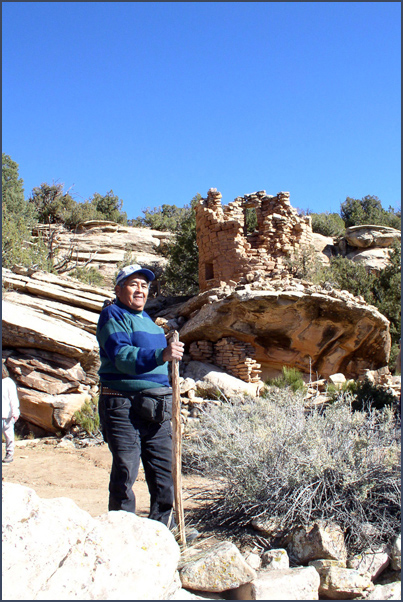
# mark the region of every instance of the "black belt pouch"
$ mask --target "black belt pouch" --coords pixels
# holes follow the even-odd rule
[[[156,387],[158,388],[145,389],[134,395],[134,411],[144,420],[150,422],[161,423],[172,418],[172,387]]]

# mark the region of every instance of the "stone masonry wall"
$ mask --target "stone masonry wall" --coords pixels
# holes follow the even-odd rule
[[[288,192],[281,192],[274,196],[267,195],[265,191],[260,191],[237,198],[226,206],[221,205],[222,194],[212,187],[208,192],[206,199],[201,199],[196,208],[197,243],[199,250],[199,283],[201,292],[223,284],[235,284],[242,278],[252,281],[259,277],[272,277],[281,275],[286,271],[284,261],[287,256],[300,247],[309,245],[312,240],[311,217],[298,217],[297,211],[291,207]],[[258,225],[255,233],[246,233],[246,209],[255,209]]]
[[[190,356],[193,360],[211,363],[224,369],[232,375],[246,382],[260,382],[261,366],[253,357],[255,353],[254,347],[247,343],[240,341],[233,337],[225,337],[214,343],[203,340],[192,342],[189,349]]]

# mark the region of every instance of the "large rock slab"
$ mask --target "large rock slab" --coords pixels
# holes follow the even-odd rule
[[[33,490],[16,484],[3,483],[3,505],[2,510],[3,538],[2,553],[3,587],[2,598],[7,600],[92,600],[149,600],[168,599],[180,586],[177,569],[180,552],[173,536],[163,524],[124,512],[109,512],[95,519],[67,498],[41,500]]]
[[[377,273],[386,268],[390,261],[390,251],[386,248],[375,248],[373,249],[356,250],[345,256],[349,259],[364,266],[368,272]]]
[[[381,248],[390,247],[394,241],[401,241],[401,233],[400,231],[390,227],[377,225],[358,225],[347,228],[344,237],[350,246],[361,248],[368,248],[379,247]]]
[[[194,300],[187,305],[194,310],[180,331],[180,338],[186,343],[204,340],[215,342],[225,337],[234,337],[255,347],[255,360],[262,365],[262,381],[276,374],[285,366],[292,366],[308,375],[316,372],[323,379],[334,373],[342,373],[348,378],[359,378],[366,369],[378,369],[387,365],[390,351],[389,321],[374,307],[345,291],[328,291],[309,285],[289,284],[272,291],[268,283],[264,289],[252,288],[248,285],[228,293],[212,290],[210,296],[203,295],[203,305],[198,309]],[[186,303],[180,313],[188,316]]]
[[[369,549],[365,550],[361,553],[349,558],[347,564],[347,568],[351,568],[361,572],[369,573],[372,580],[376,579],[388,566],[390,562],[387,546],[383,545],[379,549],[373,550]]]
[[[320,583],[319,594],[327,599],[337,600],[344,599],[351,599],[359,597],[366,597],[368,593],[372,591],[374,587],[371,580],[371,576],[367,573],[362,573],[359,571],[352,569],[331,566],[322,569],[320,572]]]
[[[200,393],[212,396],[217,396],[217,393],[223,393],[225,397],[230,397],[236,394],[246,393],[253,396],[257,395],[259,385],[252,383],[247,383],[235,377],[230,375],[218,367],[214,365],[197,361],[190,361],[185,368],[184,377],[192,379],[196,381],[195,386]]]
[[[12,378],[16,382],[20,400],[20,412],[23,419],[44,429],[49,432],[56,432],[68,428],[71,424],[75,411],[80,409],[84,403],[91,396],[91,389],[98,383],[99,349],[95,335],[69,323],[52,318],[33,308],[21,306],[3,299],[2,308],[2,333],[3,355]]]
[[[318,590],[319,591],[320,578],[316,570],[312,567],[297,567],[297,568],[261,571],[256,578],[250,583],[244,585],[232,592],[231,599],[236,600],[319,600]]]
[[[308,564],[308,562],[319,559],[326,559],[337,560],[341,562],[345,565],[347,558],[347,551],[342,529],[336,524],[319,520],[309,525],[298,527],[293,532],[291,541],[289,545],[289,552],[297,564]]]
[[[3,347],[38,348],[75,358],[79,360],[84,370],[88,371],[98,366],[99,358],[98,343],[94,335],[70,324],[54,320],[31,308],[25,308],[23,312],[19,306],[7,301],[3,300],[2,305],[2,337]]]
[[[184,588],[209,592],[220,592],[234,588],[251,581],[256,577],[256,572],[245,560],[235,545],[227,541],[225,541],[213,546],[204,553],[202,553],[195,558],[190,558],[182,567],[180,571],[180,579]]]
[[[401,594],[402,596],[401,587],[401,582],[399,581],[383,585],[379,584],[374,586],[374,590],[364,599],[369,600],[374,600],[378,601],[387,600],[401,600]]]
[[[80,224],[75,233],[58,226],[57,241],[61,254],[67,254],[71,248],[75,249],[71,264],[77,260],[79,267],[91,259],[91,265],[97,269],[105,279],[105,285],[112,286],[118,263],[122,262],[129,248],[136,258],[136,262],[147,267],[162,270],[166,263],[162,250],[165,244],[169,242],[174,234],[170,232],[163,232],[146,228],[123,226],[114,222],[99,220],[91,220]],[[42,234],[47,235],[47,226],[39,226]]]

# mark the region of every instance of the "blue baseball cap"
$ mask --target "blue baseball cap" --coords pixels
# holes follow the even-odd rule
[[[116,285],[121,285],[125,279],[134,274],[143,275],[148,281],[152,281],[155,279],[155,275],[152,271],[142,267],[138,264],[135,264],[123,267],[119,272],[116,278]]]

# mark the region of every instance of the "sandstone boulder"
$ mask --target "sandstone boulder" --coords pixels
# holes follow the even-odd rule
[[[367,272],[376,273],[386,268],[389,263],[390,253],[389,249],[385,248],[376,248],[372,249],[356,250],[348,253],[346,257],[354,262],[362,265],[366,268]]]
[[[401,587],[401,581],[388,584],[381,584],[375,585],[374,590],[364,599],[369,600],[374,600],[378,601],[387,600],[401,600],[401,594],[402,596]]]
[[[401,237],[401,233],[400,231],[390,227],[377,225],[358,225],[347,228],[344,237],[348,244],[354,247],[363,248],[381,247],[380,248],[390,247],[394,241],[400,241]]]
[[[345,291],[327,291],[311,285],[285,282],[276,289],[266,283],[263,290],[246,285],[226,294],[220,289],[211,290],[212,299],[203,294],[203,305],[198,309],[194,299],[183,306],[179,313],[189,318],[180,331],[181,340],[189,344],[195,341],[209,341],[216,342],[225,337],[233,337],[253,346],[255,350],[254,359],[260,364],[262,373],[261,379],[265,380],[278,374],[284,366],[292,366],[308,375],[312,373],[324,378],[336,373],[342,373],[348,378],[357,378],[367,369],[378,369],[387,365],[390,351],[389,321],[375,308]]]
[[[230,397],[235,394],[239,394],[246,393],[255,397],[259,389],[259,385],[254,383],[247,383],[235,377],[228,374],[223,370],[216,366],[211,364],[195,361],[190,361],[185,368],[184,375],[185,379],[193,379],[197,390],[201,393],[215,397],[222,392],[226,397]]]
[[[342,599],[351,599],[359,597],[366,597],[368,593],[373,590],[373,586],[370,575],[353,569],[344,568],[333,566],[324,568],[320,570],[320,580],[319,595],[323,596],[327,599],[337,600]]]
[[[312,567],[296,567],[296,568],[273,570],[267,570],[259,572],[257,578],[250,583],[244,585],[233,591],[230,599],[235,600],[319,600],[318,594],[320,578],[316,570]]]
[[[195,558],[191,558],[185,562],[180,571],[180,577],[183,587],[196,590],[212,592],[216,592],[228,590],[249,582],[256,578],[256,573],[244,559],[235,545],[227,541],[225,541],[213,546],[204,553],[202,553]]]
[[[387,546],[383,546],[376,550],[365,550],[360,554],[358,554],[350,558],[347,563],[347,568],[351,568],[360,572],[364,572],[370,574],[372,581],[387,568],[390,561]]]
[[[180,552],[174,537],[163,524],[125,512],[109,512],[95,519],[86,512],[78,508],[74,502],[66,498],[42,500],[30,489],[17,484],[3,483],[2,524],[3,528],[2,563],[3,576],[2,581],[3,599],[48,600],[134,600],[148,600],[169,599],[180,587],[177,570]]]
[[[52,319],[31,308],[27,308],[22,312],[19,306],[4,300],[2,304],[2,341],[4,347],[37,348],[78,359],[86,372],[90,371],[94,373],[99,364],[98,353],[98,344],[95,336],[75,326]]]
[[[289,569],[289,560],[288,555],[285,549],[280,548],[278,549],[272,549],[267,551],[262,554],[262,567],[273,570],[285,569]]]
[[[118,263],[122,262],[128,250],[135,256],[136,262],[151,269],[161,270],[166,265],[166,260],[162,253],[163,246],[174,236],[169,232],[163,232],[146,228],[123,226],[114,222],[98,220],[92,220],[80,224],[75,233],[62,227],[58,227],[56,238],[61,254],[67,254],[71,248],[75,249],[71,264],[78,260],[78,267],[82,266],[91,259],[91,266],[99,270],[100,274],[104,277],[106,286],[112,286]],[[45,238],[48,233],[48,226],[37,226]]]
[[[324,521],[319,520],[309,525],[298,527],[294,530],[289,548],[289,553],[298,564],[306,564],[310,561],[318,559],[332,559],[340,561],[345,565],[347,557],[347,550],[345,544],[343,531],[338,525]]]

